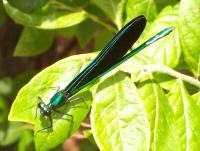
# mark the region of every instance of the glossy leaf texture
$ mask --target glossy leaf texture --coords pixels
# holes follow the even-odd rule
[[[56,6],[49,4],[51,3],[46,3],[46,4],[41,7],[43,8],[37,9],[37,10],[30,13],[27,13],[17,7],[14,7],[10,2],[10,0],[3,0],[3,3],[5,8],[7,12],[14,21],[25,26],[36,27],[36,28],[47,29],[53,29],[64,28],[72,26],[77,24],[81,22],[86,19],[87,16],[86,15],[83,11],[71,12],[67,10],[59,10],[59,8],[56,8]],[[24,5],[26,4],[25,2]]]
[[[133,18],[138,16],[142,14],[146,17],[148,21],[153,21],[157,15],[157,11],[155,1],[149,0],[139,1],[141,0],[127,0],[127,2],[125,8],[125,12],[126,16],[125,23],[126,23],[132,19]]]
[[[106,30],[101,31],[96,38],[95,43],[95,50],[102,50],[105,46],[110,40],[111,38],[112,40],[113,35],[114,34],[109,31],[105,29]]]
[[[98,28],[97,24],[92,21],[88,19],[89,20],[86,20],[78,25],[76,32],[76,36],[78,40],[81,47],[84,48],[85,48],[88,43],[91,40]]]
[[[97,144],[102,151],[112,150],[119,151],[147,150],[149,146],[150,142],[149,135],[150,135],[148,118],[143,104],[135,86],[131,81],[129,77],[124,72],[118,72],[101,81],[96,91],[95,98],[91,113],[91,122],[93,134]]]
[[[168,100],[160,86],[153,79],[151,75],[149,75],[140,83],[139,87],[139,91],[146,108],[150,122],[150,127],[151,135],[150,139],[151,141],[150,150],[155,150],[172,151],[174,150],[174,146],[178,146],[176,148],[177,151],[180,150],[179,147],[179,143],[177,139],[177,134],[174,132],[176,128],[176,125],[172,109],[169,104]]]
[[[190,96],[181,80],[177,80],[177,81],[174,85],[169,95],[169,101],[172,107],[175,116],[176,128],[175,132],[177,132],[180,143],[181,150],[185,150],[190,149],[191,151],[195,151],[200,149],[200,119],[199,115],[200,109],[200,105],[198,101],[198,99],[196,99]]]
[[[0,120],[0,124],[1,124],[6,121],[8,112],[8,107],[3,97],[1,95],[0,98],[0,113],[1,115]]]
[[[170,0],[166,1],[154,0],[142,0],[144,1],[136,0],[127,0],[127,2],[125,8],[125,15],[126,13],[125,23],[126,23],[133,18],[137,16],[142,14],[145,15],[145,16],[149,22],[152,22],[160,12],[164,8],[168,5],[174,6],[173,5],[177,4],[178,0]]]
[[[161,39],[157,42],[144,49],[141,53],[148,56],[154,60],[154,62],[164,64],[168,66],[173,68],[177,66],[179,64],[180,60],[181,52],[181,48],[179,39],[178,24],[178,7],[176,6],[174,7],[168,6],[159,14],[152,24],[149,25],[145,31],[142,38],[141,38],[139,43],[141,43],[143,42],[163,29],[170,26],[174,26],[175,28],[175,30],[167,36]]]
[[[15,142],[19,139],[22,132],[23,132],[22,125],[21,123],[13,122],[3,122],[5,123],[1,124],[0,131],[0,146],[3,147],[7,146]]]
[[[195,95],[192,95],[193,100],[197,102],[198,105],[200,105],[200,90],[199,92],[194,94]]]
[[[76,95],[71,99],[79,97],[82,101],[75,101],[61,108],[60,111],[64,113],[67,113],[73,116],[73,119],[65,114],[65,116],[61,114],[53,113],[53,128],[39,132],[37,131],[47,127],[50,125],[49,119],[45,118],[40,115],[39,110],[36,110],[38,102],[37,97],[40,96],[46,104],[48,103],[50,98],[56,91],[50,88],[53,87],[60,87],[60,89],[64,88],[81,69],[86,63],[91,56],[85,55],[81,55],[79,56],[75,56],[64,59],[58,62],[47,68],[40,73],[35,76],[31,81],[20,90],[11,108],[9,116],[9,120],[16,121],[20,121],[27,122],[34,125],[35,133],[35,142],[36,150],[48,150],[55,147],[60,144],[74,132],[79,128],[81,122],[85,118],[89,111],[92,98],[90,91],[83,91]]]
[[[34,56],[42,53],[45,51],[50,47],[53,40],[53,31],[45,30],[40,30],[35,28],[25,27],[22,33],[15,49],[14,56]]]
[[[32,150],[36,149],[34,147],[33,132],[30,130],[25,129],[22,133],[20,139],[19,138],[18,149],[19,151]]]
[[[91,121],[93,134],[97,144],[101,150],[153,150],[180,151],[188,149],[195,151],[200,149],[199,146],[199,135],[200,131],[199,124],[200,119],[198,115],[200,111],[199,97],[199,93],[196,93],[192,98],[187,91],[183,83],[180,79],[176,80],[171,86],[171,91],[167,95],[160,86],[153,78],[153,75],[148,75],[141,80],[137,88],[134,86],[127,75],[118,71],[117,73],[113,74],[100,82],[96,91],[95,98],[91,114]],[[136,130],[142,130],[139,132],[144,132],[146,135],[141,136],[140,134],[134,135],[134,127]],[[145,122],[147,117],[151,124]],[[142,142],[146,140],[148,141],[146,143]],[[132,140],[131,136],[135,136]],[[135,96],[138,99],[134,99]],[[136,138],[137,142],[135,142],[135,138]],[[142,124],[141,119],[144,123]],[[131,88],[132,85],[134,89]],[[134,97],[132,98],[132,93]],[[139,102],[134,102],[134,100]],[[142,125],[145,127],[140,127]]]
[[[41,8],[47,1],[48,0],[29,0],[28,4],[27,1],[28,0],[9,0],[10,4],[19,9],[23,11],[23,12],[30,13],[36,10]]]
[[[179,17],[179,22],[180,36],[181,44],[184,54],[185,60],[187,63],[190,69],[194,74],[197,78],[198,77],[200,76],[200,42],[199,44],[200,36],[200,11],[200,1],[198,0],[193,0],[189,1],[185,0],[182,0],[180,4]]]
[[[121,29],[123,25],[123,14],[126,1],[127,0],[91,0],[91,2],[100,8],[109,18],[117,27],[119,29]]]
[[[87,6],[90,1],[91,0],[57,0],[57,1],[62,3],[68,6],[77,8],[82,7],[83,7]]]

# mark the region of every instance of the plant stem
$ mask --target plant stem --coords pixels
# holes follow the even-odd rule
[[[144,70],[152,72],[159,72],[167,74],[176,78],[180,79],[189,83],[196,86],[196,87],[200,88],[200,82],[199,80],[194,78],[180,73],[164,65],[137,65],[137,69],[139,70],[143,69],[141,70]]]

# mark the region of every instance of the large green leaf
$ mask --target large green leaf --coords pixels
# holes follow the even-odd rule
[[[23,130],[25,131],[23,131],[21,136],[19,140],[18,147],[18,151],[25,151],[30,150],[28,151],[33,151],[35,150],[33,140],[33,132],[29,130],[25,129]]]
[[[141,96],[143,100],[149,117],[151,132],[151,143],[150,150],[175,151],[174,150],[174,146],[176,146],[176,151],[181,151],[180,145],[179,144],[179,140],[177,140],[177,135],[175,129],[176,129],[176,125],[172,109],[169,103],[167,98],[164,94],[160,86],[153,80],[151,76],[146,78],[140,83],[139,87],[139,91]]]
[[[108,30],[106,29],[104,30],[99,33],[98,34],[95,39],[95,50],[102,50],[106,45],[112,38],[113,37],[113,33],[112,33]]]
[[[194,73],[196,77],[199,77],[200,75],[200,41],[200,18],[200,1],[198,0],[189,0],[191,1],[186,0],[182,0],[180,6],[179,17],[180,19],[179,20],[180,26],[179,24],[180,34],[181,45],[184,52],[185,58],[185,60],[187,63],[192,72]]]
[[[91,97],[91,93],[85,89],[70,99],[77,98],[82,98],[78,100],[80,101],[75,101],[63,106],[60,111],[64,113],[67,113],[73,116],[73,119],[67,115],[65,116],[58,114],[54,112],[52,113],[53,123],[53,127],[49,129],[38,132],[38,130],[48,127],[50,123],[49,118],[45,118],[41,116],[39,112],[37,114],[37,110],[38,101],[37,96],[41,97],[45,103],[49,103],[50,99],[55,92],[55,90],[51,90],[50,86],[51,87],[60,87],[60,89],[64,88],[81,69],[81,68],[85,63],[91,55],[78,55],[80,56],[75,56],[64,59],[58,62],[47,68],[38,74],[26,85],[20,90],[11,108],[9,116],[9,120],[16,121],[20,121],[27,122],[34,125],[35,133],[35,142],[36,150],[48,150],[55,147],[62,142],[74,132],[78,129],[82,121],[85,117],[89,111],[92,98]]]
[[[57,0],[57,1],[62,3],[70,7],[76,7],[74,8],[84,7],[89,4],[90,0]]]
[[[10,94],[12,91],[13,86],[13,82],[11,78],[7,77],[3,77],[5,78],[1,78],[0,81],[0,95],[10,95]]]
[[[150,138],[149,140],[150,134],[149,123],[145,109],[143,104],[138,94],[137,90],[135,86],[131,81],[127,74],[121,72],[117,72],[117,73],[102,81],[99,85],[96,92],[93,107],[91,113],[91,122],[93,134],[98,146],[99,146],[100,150],[105,151],[109,151],[113,150],[118,151],[148,150],[150,144]]]
[[[162,9],[168,5],[172,5],[176,4],[178,0],[170,0],[166,1],[156,0],[142,0],[144,1],[138,0],[127,0],[126,6],[125,8],[126,18],[125,23],[126,23],[133,18],[139,15],[145,15],[148,21],[153,21],[157,15]]]
[[[45,51],[49,48],[53,40],[53,32],[48,30],[40,30],[35,28],[25,27],[19,40],[16,47],[14,54],[16,56],[34,56],[40,54]]]
[[[8,146],[12,144],[18,140],[23,130],[23,129],[20,123],[12,122],[10,122],[6,123],[5,121],[5,123],[1,125],[0,130],[0,146]]]
[[[80,146],[80,151],[99,151],[99,148],[98,148],[94,139],[93,134],[91,130],[90,128],[90,130],[86,130],[83,132],[86,139],[82,140]]]
[[[145,55],[146,54],[139,53],[137,54],[125,62],[121,65],[119,67],[120,70],[127,72],[131,74],[131,78],[133,82],[137,82],[146,75],[146,72],[140,68],[140,65],[153,64],[154,62],[150,57]]]
[[[181,49],[179,39],[179,35],[178,30],[176,27],[175,30],[169,35],[154,43],[148,47],[144,49],[141,53],[150,57],[157,63],[161,63],[166,65],[170,67],[176,67],[179,63],[180,58],[181,54]],[[175,7],[168,6],[163,10],[150,26],[148,26],[148,27],[140,41],[141,44],[143,42],[160,31],[167,27],[172,26],[177,27],[178,21],[177,12],[178,14],[178,8],[177,6]]]
[[[2,96],[0,96],[0,116],[1,114],[0,120],[0,124],[5,123],[3,122],[7,121],[8,108],[7,104]]]
[[[200,105],[200,90],[199,92],[194,94],[195,95],[192,95],[193,100],[197,102],[198,105]]]
[[[35,27],[45,29],[54,29],[67,27],[72,26],[81,22],[87,18],[87,17],[84,11],[75,12],[71,12],[64,10],[60,10],[52,5],[48,4],[48,3],[40,9],[30,14],[26,13],[15,7],[11,5],[9,1],[7,0],[3,0],[4,5],[7,12],[13,20],[22,25],[27,26]]]
[[[140,15],[145,15],[145,17],[146,17],[148,21],[150,21],[154,20],[157,14],[156,5],[155,6],[155,1],[149,0],[142,1],[140,0],[127,0],[126,6],[125,8],[126,18],[125,23],[126,23],[132,19]]]
[[[33,12],[33,11],[41,8],[47,1],[48,0],[27,0],[29,1],[25,0],[9,0],[10,4],[12,5],[20,10],[22,10],[24,12],[29,13]]]
[[[157,10],[160,11],[168,5],[174,5],[180,1],[178,0],[169,0],[165,1],[159,0],[154,0],[154,2],[156,5]],[[152,0],[150,0],[150,1],[151,1]]]
[[[118,28],[119,29],[121,29],[123,25],[123,14],[126,1],[127,0],[91,0],[92,2],[93,3],[99,7],[111,20]]]
[[[98,28],[97,27],[97,23],[96,25],[93,21],[89,20],[87,20],[78,25],[77,31],[76,32],[76,36],[78,40],[81,47],[84,48],[85,48],[88,43],[92,38],[93,36],[94,38],[94,33],[96,32]]]
[[[169,95],[169,99],[175,115],[176,123],[176,127],[177,127],[175,131],[178,133],[178,138],[181,142],[181,150],[185,150],[190,149],[188,150],[195,151],[200,150],[200,119],[199,115],[200,111],[200,106],[198,102],[198,101],[192,99],[192,98],[188,93],[182,81],[181,80],[177,80],[177,81],[174,85]]]

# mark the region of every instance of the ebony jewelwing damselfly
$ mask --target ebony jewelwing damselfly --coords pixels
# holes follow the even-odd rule
[[[107,45],[88,66],[75,77],[64,89],[56,92],[51,98],[48,104],[45,104],[39,96],[40,103],[38,103],[38,107],[42,116],[47,116],[50,120],[50,124],[51,125],[41,130],[47,129],[52,127],[52,119],[51,115],[53,111],[60,113],[57,109],[65,104],[70,102],[70,97],[71,97],[78,92],[107,73],[115,68],[124,62],[143,49],[159,39],[167,35],[173,31],[174,27],[169,27],[164,29],[154,36],[149,39],[141,45],[136,48],[126,55],[127,52],[132,46],[140,36],[144,29],[146,24],[146,18],[143,16],[138,16],[123,27],[113,38]],[[72,115],[66,114],[70,116]]]

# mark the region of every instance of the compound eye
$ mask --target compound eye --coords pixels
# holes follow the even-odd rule
[[[46,105],[42,102],[39,102],[38,105],[39,108],[44,108],[45,106]]]
[[[38,105],[39,110],[40,108],[40,113],[43,115],[47,115],[47,107],[43,102],[39,102]]]

